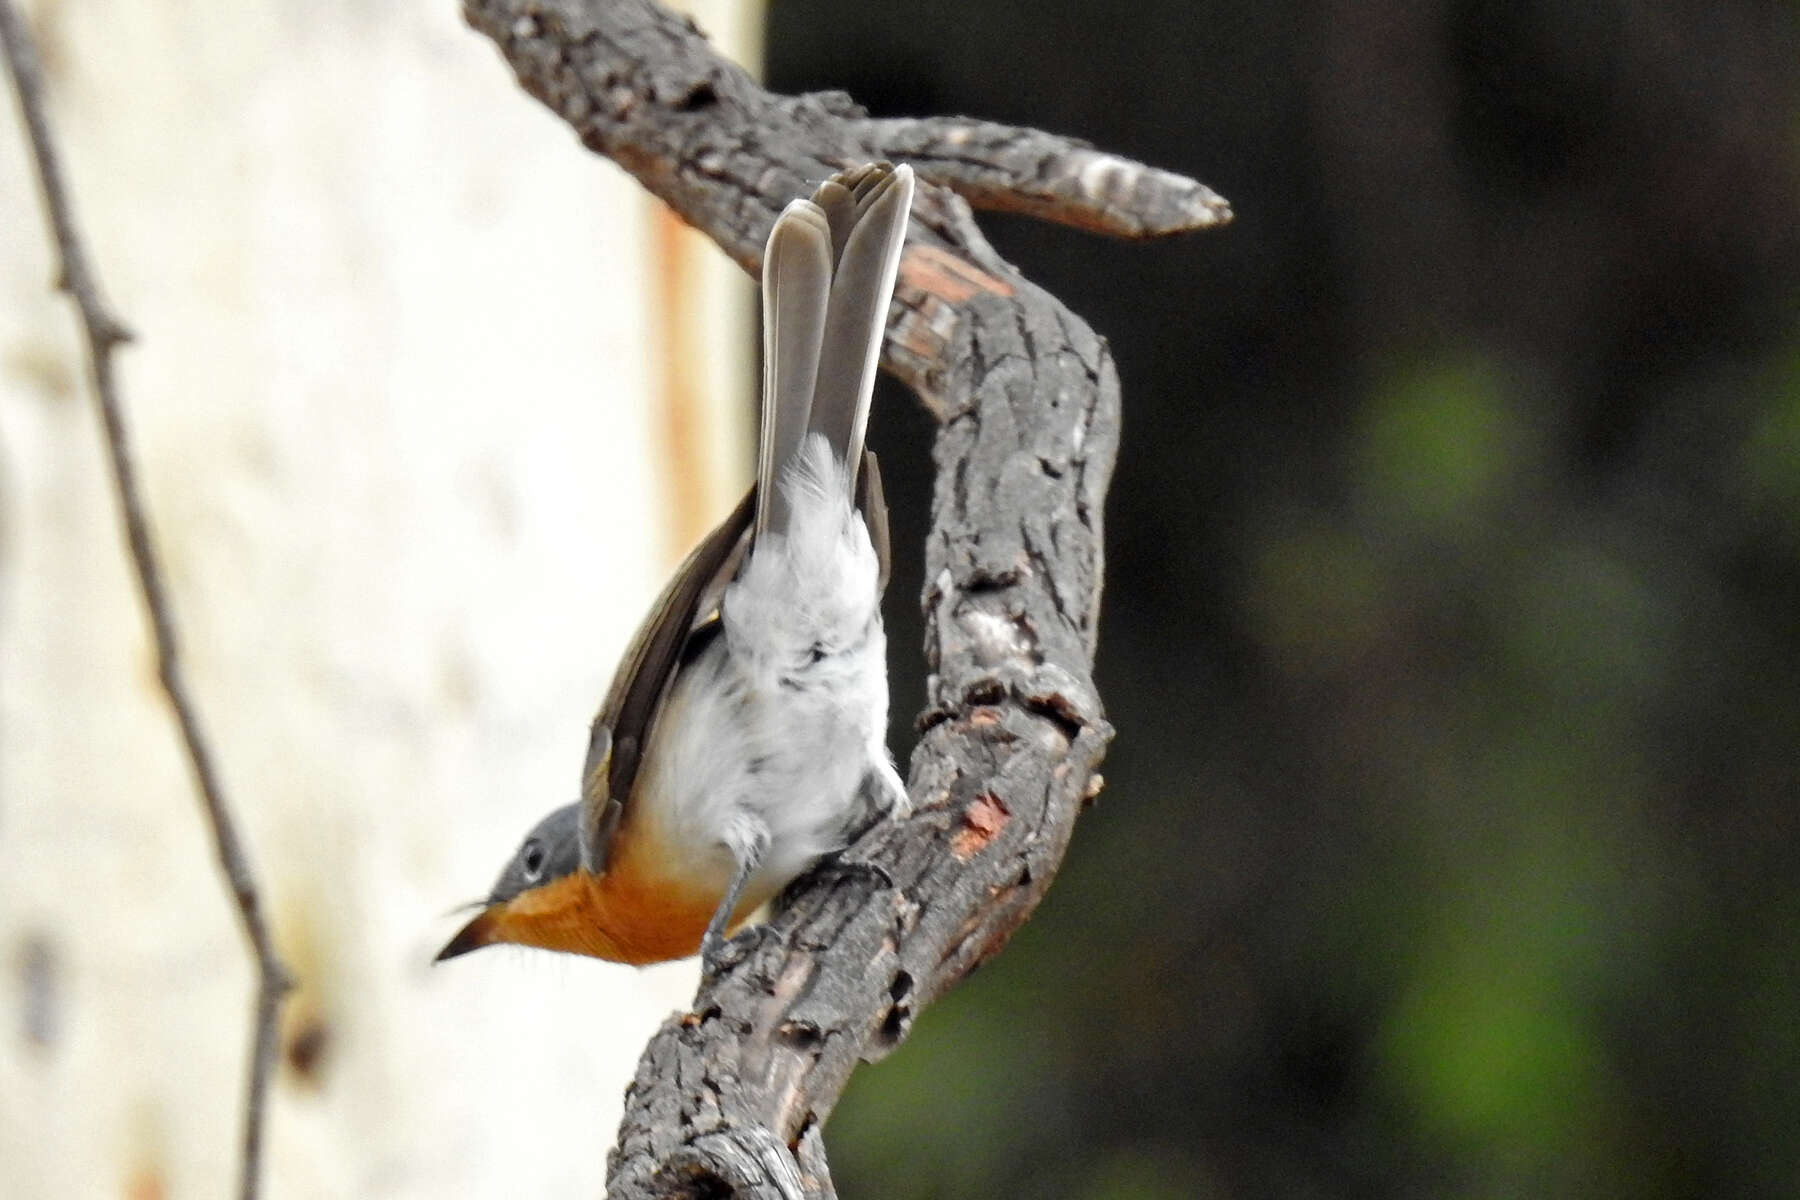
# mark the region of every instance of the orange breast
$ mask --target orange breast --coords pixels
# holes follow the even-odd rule
[[[720,888],[686,877],[642,838],[615,838],[612,862],[603,874],[596,876],[582,870],[520,895],[498,916],[496,940],[585,955],[638,966],[687,957],[697,952],[704,932],[723,894]],[[766,897],[747,897],[733,918],[733,928]]]
[[[590,917],[614,953],[599,955],[618,962],[644,964],[686,957],[698,952],[703,933],[722,896],[703,892],[666,878],[659,878],[637,869],[631,859],[623,859],[597,878],[591,877],[595,896]]]

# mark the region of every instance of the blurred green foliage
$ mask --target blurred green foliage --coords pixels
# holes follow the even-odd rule
[[[1125,245],[995,217],[995,243],[1112,340],[1125,388],[1126,437],[1108,512],[1109,580],[1099,679],[1118,733],[1101,802],[1083,820],[1057,886],[1005,955],[922,1015],[907,1046],[857,1077],[828,1132],[842,1194],[887,1197],[1788,1197],[1800,1195],[1800,209],[1800,8],[1790,4],[1446,2],[1312,7],[1148,0],[1124,11],[1054,0],[1030,6],[780,0],[771,9],[769,77],[778,88],[846,87],[880,114],[955,112],[1046,126],[1205,179],[1234,201],[1232,228],[1172,244]],[[902,546],[920,544],[928,428],[892,391],[875,425]],[[919,674],[908,604],[919,565],[891,591],[899,746]]]

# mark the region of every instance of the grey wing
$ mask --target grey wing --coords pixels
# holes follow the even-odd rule
[[[589,747],[583,770],[580,834],[582,866],[595,874],[604,869],[611,838],[626,814],[642,754],[691,638],[716,622],[720,594],[737,569],[746,548],[756,496],[753,488],[730,514],[684,560],[638,630],[619,665],[606,698],[591,727]]]

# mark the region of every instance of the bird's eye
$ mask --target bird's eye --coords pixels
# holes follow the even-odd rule
[[[541,877],[545,863],[545,854],[541,845],[534,840],[527,842],[521,852],[521,864],[528,880],[535,882]]]

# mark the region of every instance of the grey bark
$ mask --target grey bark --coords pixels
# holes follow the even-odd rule
[[[1102,509],[1119,436],[1119,386],[1106,341],[999,257],[981,235],[965,199],[940,185],[920,187],[883,364],[915,390],[941,423],[924,596],[929,695],[909,779],[913,816],[873,827],[846,855],[881,870],[823,870],[793,888],[765,933],[732,967],[703,982],[692,1011],[670,1019],[644,1050],[607,1171],[611,1197],[832,1197],[820,1130],[857,1064],[881,1058],[907,1037],[916,1013],[999,949],[1038,904],[1062,860],[1078,813],[1100,790],[1099,766],[1111,734],[1091,678],[1103,570]],[[1047,134],[966,120],[873,120],[842,93],[777,96],[713,53],[693,23],[646,0],[464,0],[467,20],[497,43],[524,87],[752,272],[780,207],[838,168],[880,157],[913,161],[922,179],[964,191],[971,201],[1130,237],[1222,224],[1230,209],[1202,185]]]

